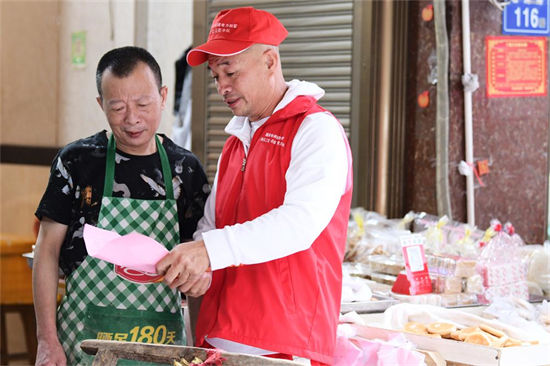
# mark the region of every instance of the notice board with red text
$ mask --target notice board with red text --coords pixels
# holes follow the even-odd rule
[[[548,89],[548,83],[547,64],[548,60],[547,49],[547,37],[487,36],[486,41],[487,97],[507,97],[546,96]]]

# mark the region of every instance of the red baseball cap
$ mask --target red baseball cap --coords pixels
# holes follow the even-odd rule
[[[279,20],[272,14],[266,11],[256,9],[252,7],[240,7],[242,8],[228,9],[220,11],[213,20],[207,42],[195,48],[188,52],[187,59],[188,64],[192,66],[197,66],[208,60],[208,54],[219,56],[230,56],[242,52],[257,43],[278,46],[287,36],[288,32]]]

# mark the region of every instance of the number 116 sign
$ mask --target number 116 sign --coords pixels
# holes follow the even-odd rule
[[[550,13],[550,0],[510,0],[503,10],[503,34],[516,35],[535,35],[550,36],[550,23],[548,17]]]

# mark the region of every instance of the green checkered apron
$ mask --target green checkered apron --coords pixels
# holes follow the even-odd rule
[[[80,266],[66,279],[66,295],[59,307],[57,314],[58,335],[67,356],[68,365],[89,365],[94,359],[80,350],[80,342],[85,339],[102,339],[169,344],[185,344],[185,340],[180,293],[161,283],[162,277],[114,265],[99,259],[87,256]],[[98,222],[98,227],[114,231],[122,235],[135,231],[151,237],[165,245],[169,251],[179,242],[179,228],[176,202],[173,194],[172,177],[166,153],[156,136],[156,144],[160,156],[166,192],[166,200],[146,200],[112,197],[115,160],[115,141],[112,134],[108,143],[104,192]]]

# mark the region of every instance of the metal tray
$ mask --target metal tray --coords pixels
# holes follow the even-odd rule
[[[342,302],[340,312],[343,313],[354,311],[360,314],[365,313],[369,313],[382,312],[394,304],[398,303],[398,301],[390,297],[379,293],[373,292],[373,300],[366,302]]]

